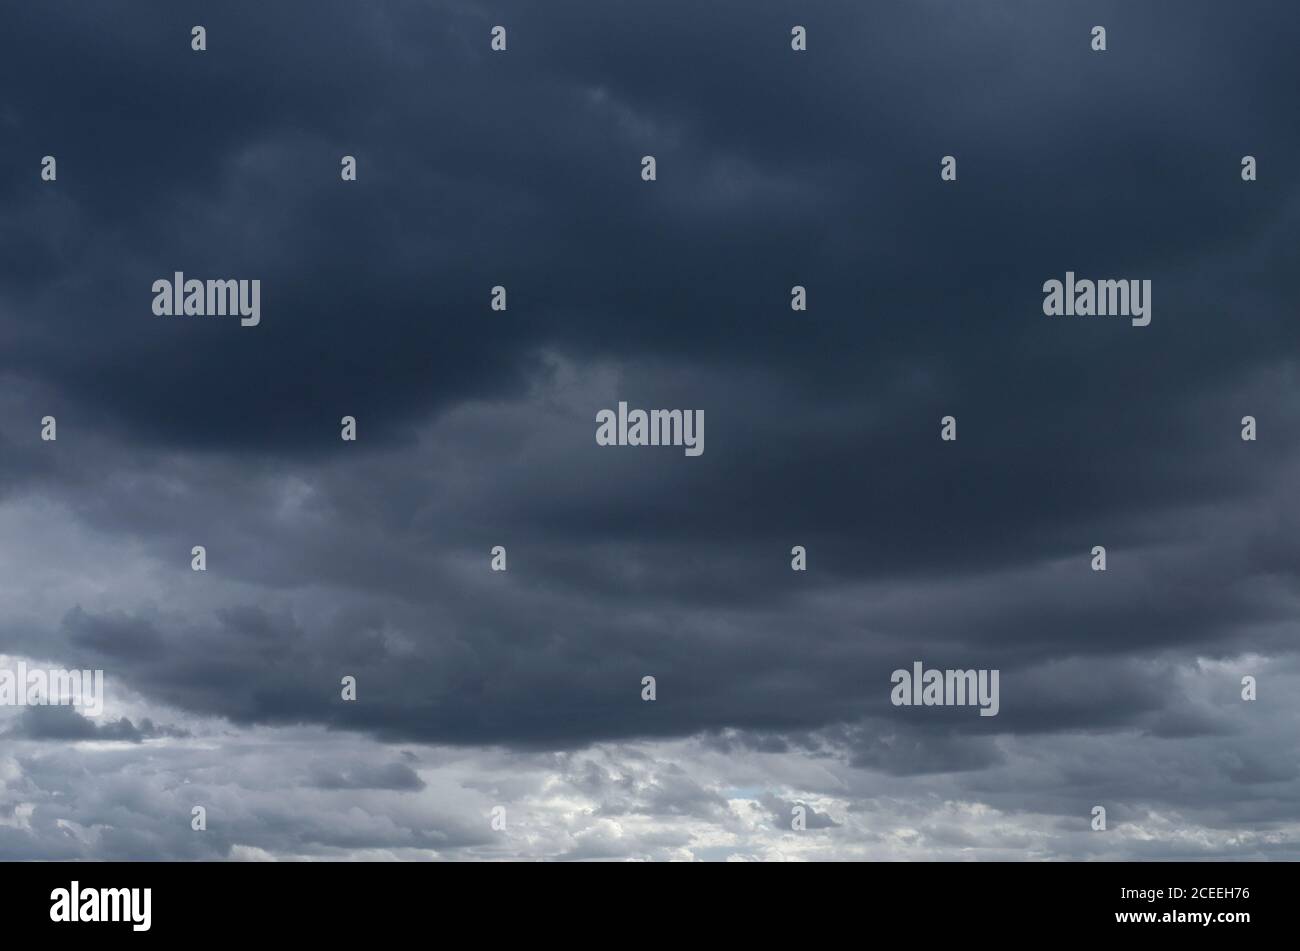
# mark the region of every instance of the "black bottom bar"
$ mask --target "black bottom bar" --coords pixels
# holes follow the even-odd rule
[[[513,933],[539,941],[566,936],[645,937],[677,942],[713,934],[732,940],[749,933],[769,938],[787,931],[806,940],[831,937],[828,929],[904,929],[923,940],[949,936],[971,939],[1096,935],[1225,941],[1291,929],[1294,864],[1216,863],[1045,864],[983,863],[647,866],[323,863],[245,864],[170,863],[0,864],[7,933],[73,937],[305,938],[331,941],[416,931],[434,940],[495,939]],[[77,918],[115,918],[119,921],[72,921],[74,904]]]

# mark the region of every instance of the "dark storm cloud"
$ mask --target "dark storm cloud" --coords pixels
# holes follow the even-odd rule
[[[60,194],[91,220],[57,284],[29,265],[10,282],[22,341],[13,368],[60,384],[59,402],[90,403],[128,427],[128,438],[175,445],[329,452],[343,411],[361,418],[364,452],[424,411],[481,394],[520,393],[543,344],[644,368],[638,389],[650,399],[704,402],[715,425],[707,464],[677,479],[693,499],[691,518],[663,519],[662,460],[590,460],[590,425],[570,424],[588,452],[571,464],[627,492],[497,497],[511,525],[571,535],[753,542],[800,533],[820,551],[821,570],[925,572],[1056,552],[1090,525],[1123,543],[1141,514],[1249,491],[1255,478],[1237,452],[1220,452],[1241,413],[1231,395],[1249,367],[1293,346],[1289,285],[1254,275],[1281,274],[1280,216],[1295,213],[1280,176],[1266,175],[1243,196],[1218,143],[1243,138],[1257,154],[1286,154],[1296,136],[1284,122],[1247,127],[1234,95],[1265,116],[1284,47],[1261,41],[1267,18],[1211,25],[1128,10],[1026,13],[1007,20],[939,5],[881,15],[830,9],[809,14],[823,74],[784,54],[785,12],[724,7],[702,11],[644,10],[634,32],[617,14],[514,11],[517,46],[495,61],[473,37],[487,25],[476,13],[409,6],[377,15],[329,5],[311,15],[239,6],[213,13],[214,55],[145,56],[193,19],[171,11],[138,30],[23,11],[14,36],[37,46],[55,32],[76,48],[82,71],[41,84],[12,120],[34,149],[52,122],[77,155],[108,120],[100,101],[70,95],[98,72],[113,77],[116,122],[145,124],[161,115],[183,124],[142,157],[128,136],[96,154],[94,177],[65,172]],[[1097,269],[1157,274],[1159,318],[1146,332],[1036,320],[1040,282],[1106,247]],[[143,287],[174,265],[196,273],[266,273],[268,320],[253,331],[147,317]],[[1122,38],[1100,68],[1070,31],[1105,12]],[[14,199],[33,233],[13,232],[16,253],[43,232],[49,190],[34,182]],[[936,187],[935,154],[951,149],[976,167],[955,189]],[[1185,100],[1218,109],[1208,141],[1171,118]],[[663,142],[665,174],[650,192],[634,179],[635,157]],[[933,437],[939,415],[958,410],[967,442],[945,447]],[[335,179],[342,150],[361,154],[364,175],[350,192]],[[485,289],[500,280],[514,293],[513,317],[492,318]],[[795,322],[784,303],[795,280],[812,288],[813,310]],[[1268,419],[1273,445],[1300,431],[1294,413],[1279,405]],[[1096,190],[1107,180],[1122,187],[1123,207],[1098,207]],[[1155,46],[1170,65],[1155,76],[1135,50]],[[658,48],[713,71],[663,69]],[[142,250],[98,238],[107,229],[151,244]],[[1228,390],[1188,402],[1188,383]],[[409,518],[415,500],[392,495],[395,516]],[[895,86],[909,74],[907,95],[860,95]],[[268,82],[278,91],[275,111],[255,92]],[[122,205],[133,186],[141,193],[132,219]],[[921,52],[945,65],[917,72]],[[863,532],[892,544],[852,543]],[[680,368],[665,386],[662,360]],[[1178,224],[1194,208],[1208,220]]]
[[[341,771],[323,765],[316,768],[310,783],[317,788],[328,790],[366,789],[409,790],[419,790],[425,788],[425,784],[414,770],[405,764],[396,762],[381,767]]]
[[[1266,115],[1287,49],[1267,41],[1268,19],[1169,18],[1154,10],[1019,11],[1049,32],[938,4],[884,14],[831,8],[809,13],[820,71],[787,54],[785,10],[737,5],[639,11],[635,26],[617,11],[511,9],[516,47],[494,59],[480,38],[488,23],[476,12],[408,4],[380,13],[332,3],[311,10],[238,4],[206,13],[213,48],[206,56],[188,50],[189,11],[140,8],[119,19],[61,18],[44,7],[19,10],[10,36],[16,47],[39,48],[57,38],[79,66],[40,82],[9,114],[15,147],[5,181],[24,228],[10,228],[10,294],[25,313],[13,364],[116,411],[135,433],[169,444],[321,448],[345,405],[367,421],[374,440],[416,413],[473,395],[519,390],[540,343],[634,360],[654,355],[709,369],[755,365],[839,402],[894,403],[906,377],[930,377],[911,398],[927,442],[939,403],[958,399],[972,418],[987,416],[994,447],[1016,432],[1035,431],[1046,459],[1067,446],[1042,424],[1089,420],[1115,453],[1166,430],[1143,421],[1174,409],[1159,398],[1195,372],[1202,385],[1295,339],[1275,287],[1242,282],[1285,248],[1264,243],[1289,203],[1268,173],[1246,195],[1225,169],[1246,146],[1265,156],[1295,151],[1297,132],[1286,123],[1246,124],[1246,115]],[[1008,316],[1036,313],[1042,279],[1068,267],[1159,274],[1156,329],[1137,335]],[[180,267],[194,275],[261,274],[269,317],[255,332],[148,316],[149,282]],[[1212,252],[1230,268],[1214,277],[1224,298],[1253,294],[1251,333],[1203,297],[1196,259]],[[23,150],[64,152],[65,170],[56,197],[17,161]],[[1088,53],[1076,30],[1111,11],[1118,41],[1104,59]],[[912,428],[894,421],[866,429],[878,454],[917,448]],[[948,149],[970,163],[966,181],[945,191],[936,184],[937,155]],[[785,303],[790,283],[812,287],[813,307],[797,333]],[[491,320],[486,289],[500,281],[516,292],[512,318]],[[76,226],[64,245],[49,234],[49,204],[66,204]],[[635,179],[642,152],[661,152],[664,174],[651,190]],[[362,179],[350,190],[336,180],[343,150],[361,158]],[[770,406],[748,406],[737,414],[768,429]],[[1115,411],[1138,391],[1146,398],[1139,420]],[[1071,463],[1092,448],[1071,425]],[[1160,48],[1167,67],[1152,78],[1146,50]],[[993,458],[976,463],[976,478],[1002,468]],[[849,463],[856,454],[834,444],[822,448]],[[1193,123],[1181,103],[1202,104]],[[920,54],[943,67],[917,69]]]
[[[70,741],[91,740],[106,740],[136,743],[159,737],[184,737],[189,735],[185,730],[167,726],[157,726],[148,718],[142,720],[138,727],[127,717],[101,723],[91,720],[67,706],[33,706],[24,709],[17,723],[2,735],[12,739]]]
[[[571,750],[593,742],[689,736],[731,756],[801,756],[917,783],[955,775],[998,807],[1085,816],[1089,805],[1020,761],[1044,736],[1124,738],[1121,767],[1080,767],[1079,795],[1210,810],[1236,796],[1270,822],[1295,812],[1294,775],[1270,758],[1256,723],[1231,716],[1236,669],[1211,702],[1183,674],[1199,659],[1294,656],[1297,548],[1294,242],[1300,194],[1288,168],[1300,145],[1294,114],[1296,7],[1278,2],[1226,19],[1212,3],[1025,3],[816,4],[797,14],[779,4],[535,5],[231,3],[198,12],[170,4],[26,5],[8,13],[0,48],[0,456],[0,495],[24,532],[14,571],[34,594],[4,622],[0,649],[94,666],[153,701],[247,727],[319,724],[384,740]],[[591,768],[570,781],[599,800],[598,816],[719,817],[725,808],[715,784],[667,771],[649,780]],[[705,455],[595,447],[593,414],[619,401],[706,410]],[[1043,318],[1041,285],[1065,273],[1153,280],[1152,324]],[[150,283],[173,273],[263,280],[263,323],[152,317]],[[1001,713],[890,707],[889,673],[913,663],[1002,670]],[[455,825],[443,837],[262,815],[249,841],[276,850],[479,844]],[[313,766],[288,783],[311,793],[421,792],[413,767],[386,761]],[[11,735],[37,741],[144,737],[143,726],[87,728],[64,714],[25,713]],[[573,858],[627,854],[629,844],[604,826],[551,852]],[[1134,750],[1155,748],[1176,782],[1145,774]],[[152,842],[123,830],[105,853],[148,854]],[[1206,768],[1173,751],[1239,744]],[[789,53],[793,20],[809,26],[810,52]],[[488,28],[509,25],[510,52],[490,54]],[[507,545],[511,570],[489,573],[487,551]],[[1110,50],[1087,50],[1092,24],[1108,25]],[[192,23],[208,26],[209,52],[188,50]],[[1260,181],[1239,181],[1241,155],[1260,158]],[[58,416],[59,442],[40,443],[38,419]],[[338,441],[341,415],[358,417],[359,442]],[[341,155],[358,156],[359,181],[338,181]],[[43,154],[59,158],[57,184],[37,180]],[[808,546],[809,572],[789,571],[791,545]],[[958,156],[959,182],[938,181],[943,154]],[[939,441],[939,418],[958,416],[959,442]],[[1092,545],[1108,546],[1109,571],[1087,570]],[[658,156],[659,181],[638,180],[641,155]],[[788,309],[794,283],[809,287],[808,313]],[[1238,439],[1244,414],[1261,420],[1258,443]],[[208,573],[188,570],[193,544],[208,547]],[[488,310],[492,285],[508,287],[508,312]],[[341,676],[358,677],[358,702],[340,700]],[[639,701],[643,675],[658,677],[658,700]],[[225,853],[236,841],[168,846]],[[942,842],[974,841],[969,830],[943,829]]]

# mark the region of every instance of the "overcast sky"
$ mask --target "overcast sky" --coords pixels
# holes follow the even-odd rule
[[[805,859],[1300,859],[1300,292],[1297,288],[1300,9],[1293,2],[933,0],[888,3],[622,2],[55,2],[8,4],[0,15],[0,664],[105,670],[107,709],[93,721],[68,708],[0,707],[0,859]],[[913,665],[1000,670],[1000,713],[891,705],[891,671]],[[595,415],[618,404],[704,411],[705,452],[596,445]],[[261,280],[261,322],[153,316],[153,281],[185,276]],[[1043,282],[1078,277],[1151,280],[1152,321],[1043,316]],[[939,181],[941,156],[957,157],[958,181]],[[792,285],[807,287],[808,311],[790,310]],[[488,307],[493,285],[508,288],[508,311]],[[357,182],[341,181],[341,156],[357,157]],[[807,26],[807,52],[790,50],[793,25]],[[489,570],[494,545],[508,549],[508,571]],[[958,418],[957,442],[939,439],[944,415]],[[1258,181],[1241,181],[1242,156],[1257,157]],[[808,571],[791,571],[792,546],[806,546]],[[657,157],[657,181],[641,180],[641,156]],[[207,571],[191,571],[192,546],[207,547]],[[507,27],[507,52],[488,47],[496,24]],[[356,417],[358,440],[340,440],[342,416]],[[1091,50],[1092,26],[1107,27],[1107,51]],[[1107,571],[1090,570],[1094,545],[1107,547]],[[207,51],[191,50],[193,25],[207,27]],[[57,181],[40,180],[44,155],[57,158]],[[1258,440],[1241,440],[1244,415],[1257,417]]]

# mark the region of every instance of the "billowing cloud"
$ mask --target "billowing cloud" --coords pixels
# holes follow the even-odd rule
[[[246,0],[203,11],[209,50],[189,50],[193,14],[163,4],[109,3],[103,17],[57,2],[14,9],[0,41],[0,227],[0,655],[105,674],[109,704],[103,718],[56,706],[0,711],[0,858],[778,859],[1296,857],[1300,794],[1295,762],[1300,444],[1294,244],[1300,189],[1285,170],[1300,141],[1293,115],[1295,5],[1277,2],[1227,22],[1207,4],[949,5],[801,10],[810,49],[790,52],[791,10],[777,3],[659,4],[641,9],[442,3],[263,5]],[[1041,286],[1066,273],[1153,281],[1152,325],[1043,317]],[[594,414],[619,402],[704,410],[706,452],[596,446]],[[174,274],[262,281],[262,322],[153,316],[151,284]],[[891,705],[890,674],[913,664],[1000,671],[1000,711]],[[1108,24],[1110,50],[1087,49],[1093,22]],[[509,52],[489,51],[493,23],[508,24]],[[1259,181],[1240,181],[1245,154],[1259,158]],[[357,157],[358,181],[340,181],[341,156]],[[808,288],[808,311],[790,311],[793,284]],[[952,154],[959,180],[940,182],[939,158]],[[639,180],[644,154],[657,156],[658,181]],[[806,836],[788,828],[795,805],[807,807]],[[960,438],[941,442],[938,421],[952,414]],[[508,571],[488,569],[494,545],[508,549]],[[45,154],[58,158],[57,182],[39,180]],[[1107,547],[1107,571],[1089,570],[1092,546]],[[1109,812],[1104,835],[1088,828],[1095,804]],[[343,415],[357,418],[357,442],[338,438]],[[808,571],[790,571],[792,546],[807,548]],[[489,308],[493,286],[508,288],[508,310]],[[206,547],[207,571],[190,570],[192,546]],[[1258,419],[1258,440],[1239,438],[1244,415]],[[207,832],[190,828],[193,806],[208,809]]]

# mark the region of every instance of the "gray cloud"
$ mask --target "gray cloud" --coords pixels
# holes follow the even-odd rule
[[[555,9],[508,3],[490,15],[463,3],[315,4],[310,12],[242,1],[203,11],[210,51],[189,52],[190,12],[113,2],[101,18],[58,2],[14,10],[0,44],[0,139],[0,653],[107,671],[112,715],[98,725],[65,708],[29,708],[0,724],[0,858],[1138,858],[1295,856],[1300,799],[1294,763],[1298,535],[1292,488],[1300,472],[1293,261],[1300,192],[1286,165],[1300,147],[1292,102],[1298,10],[1280,1],[1227,21],[1208,2],[808,9],[809,53],[789,53],[790,10],[776,3]],[[1153,279],[1155,316],[1149,327],[1042,319],[1040,284],[1066,271]],[[619,401],[704,409],[709,437],[704,456],[596,447],[594,413]],[[153,318],[150,282],[174,272],[263,280],[262,325]],[[1001,670],[1001,713],[890,706],[889,673],[913,663]],[[795,802],[819,822],[815,844],[787,830]],[[203,836],[188,828],[195,793],[219,816]],[[1108,24],[1112,49],[1091,55],[1085,40],[1094,21]],[[486,815],[506,804],[516,836],[495,835]],[[510,53],[490,54],[488,28],[509,24]],[[1105,802],[1113,830],[1092,835],[1085,817]],[[1238,180],[1240,155],[1260,157],[1260,181]],[[937,181],[943,154],[959,157],[959,182]],[[958,416],[959,442],[939,442],[939,417]],[[43,154],[59,157],[58,183],[37,180]],[[358,156],[359,181],[337,180],[341,155]],[[809,287],[809,312],[788,310],[793,283]],[[636,176],[645,153],[660,160],[653,187]],[[509,311],[488,310],[492,285],[509,287]],[[342,414],[358,418],[358,442],[337,439]],[[1108,546],[1108,572],[1087,570],[1094,544]],[[1240,700],[1242,675],[1260,677],[1259,701]],[[509,572],[487,570],[495,544],[509,549]],[[808,547],[809,571],[788,570],[793,544]],[[38,420],[58,416],[58,442],[40,441]],[[1259,418],[1258,442],[1237,437],[1244,414]],[[207,546],[209,571],[189,571],[194,544]],[[655,703],[638,699],[644,674],[658,679]],[[340,699],[341,677],[357,677],[358,701]]]
[[[150,738],[188,736],[187,731],[167,726],[157,726],[148,718],[143,719],[138,727],[128,718],[122,717],[114,721],[96,723],[68,706],[32,706],[24,709],[17,723],[2,735],[15,739],[69,741],[96,739],[137,743]]]

